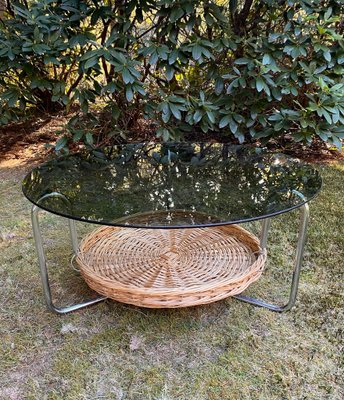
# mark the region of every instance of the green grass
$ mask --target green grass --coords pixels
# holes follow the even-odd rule
[[[311,203],[311,218],[308,241],[296,307],[289,313],[277,314],[230,299],[204,306],[172,310],[148,310],[110,301],[64,316],[55,315],[47,311],[43,300],[30,222],[30,206],[20,192],[20,180],[14,177],[0,182],[0,399],[96,399],[223,400],[302,400],[340,400],[344,398],[343,327],[343,275],[344,229],[343,225],[344,165],[333,164],[321,168],[324,179],[324,186],[321,195]],[[273,223],[269,244],[269,263],[263,277],[248,290],[250,294],[267,297],[273,300],[283,301],[288,293],[298,211],[277,218]],[[59,304],[66,304],[68,300],[77,301],[90,293],[81,279],[68,267],[70,252],[66,222],[51,215],[43,215],[42,222],[44,229],[53,291]],[[79,231],[85,233],[90,227],[78,224]]]

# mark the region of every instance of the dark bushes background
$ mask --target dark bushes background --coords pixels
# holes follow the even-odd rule
[[[168,0],[54,1],[8,1],[1,12],[0,35],[0,124],[6,124],[36,109],[48,112],[70,108],[73,103],[80,104],[80,112],[69,121],[67,134],[57,142],[57,150],[65,148],[70,141],[83,141],[92,147],[95,142],[95,134],[126,137],[146,119],[162,140],[179,139],[188,134],[220,132],[241,142],[254,140],[267,141],[272,138],[290,137],[294,140],[310,142],[316,137],[340,147],[344,132],[344,20],[344,2],[340,0],[313,0],[295,1],[249,0],[211,1]]]

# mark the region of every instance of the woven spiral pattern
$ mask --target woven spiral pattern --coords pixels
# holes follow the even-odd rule
[[[171,308],[191,306],[213,302],[242,292],[247,286],[258,279],[263,270],[267,254],[261,249],[257,238],[237,225],[219,226],[221,227],[177,229],[144,229],[109,227],[102,227],[89,234],[81,243],[77,259],[82,275],[89,286],[100,294],[121,302],[149,308]]]

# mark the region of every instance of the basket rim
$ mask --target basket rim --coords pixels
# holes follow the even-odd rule
[[[92,267],[82,261],[82,253],[89,240],[103,231],[109,230],[114,233],[118,231],[125,230],[126,228],[110,226],[104,226],[95,230],[87,235],[80,244],[79,250],[76,259],[79,265],[80,270],[84,278],[104,287],[119,293],[130,293],[134,295],[146,295],[147,297],[157,295],[164,296],[168,295],[181,296],[188,294],[201,294],[202,291],[214,291],[222,289],[228,286],[245,286],[243,291],[251,282],[259,278],[254,279],[264,267],[267,254],[266,249],[260,249],[259,240],[252,234],[245,229],[237,225],[226,225],[221,227],[201,228],[195,227],[194,230],[218,230],[225,231],[228,236],[228,231],[235,231],[243,235],[249,239],[251,243],[245,243],[245,245],[253,250],[252,253],[257,257],[244,272],[231,278],[224,278],[216,279],[212,282],[208,282],[192,285],[185,287],[158,288],[146,287],[142,287],[121,283],[113,279],[97,274]],[[257,250],[251,248],[253,243]],[[133,228],[128,228],[132,232]],[[247,285],[242,285],[246,281]],[[139,227],[138,231],[142,230]]]

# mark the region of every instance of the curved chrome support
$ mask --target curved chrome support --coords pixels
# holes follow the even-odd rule
[[[43,246],[43,242],[39,224],[39,212],[43,210],[38,205],[33,205],[31,213],[31,217],[33,230],[33,234],[39,263],[40,274],[43,288],[44,296],[49,310],[59,314],[64,314],[97,303],[106,299],[105,297],[100,297],[78,304],[61,308],[55,306],[52,300],[51,292],[45,254]],[[77,236],[76,232],[75,221],[69,220],[70,235],[71,237],[74,254],[77,254],[78,248]],[[54,191],[53,193],[48,194],[39,199],[38,204],[50,197],[58,197],[70,205],[69,200],[63,195]]]
[[[75,255],[77,254],[78,250],[78,241],[76,227],[75,221],[71,219],[68,219],[69,228],[71,241],[74,254]],[[64,195],[60,193],[56,192],[52,192],[41,197],[37,202],[38,206],[43,201],[49,198],[53,197],[57,197],[60,198],[71,210],[71,203],[68,198]]]
[[[294,306],[296,299],[298,290],[300,274],[307,234],[307,229],[309,218],[309,207],[307,203],[304,203],[300,208],[300,221],[296,253],[294,263],[294,268],[291,285],[291,288],[288,302],[283,306],[271,304],[259,299],[252,298],[241,294],[232,297],[237,299],[257,306],[266,308],[272,311],[283,312],[290,310]],[[261,245],[264,249],[266,245],[268,227],[263,223],[263,227],[261,239]],[[293,191],[293,193],[299,196],[304,202],[306,199],[299,191]]]
[[[71,260],[70,259],[70,264],[72,268],[75,272],[80,273],[80,269],[74,264],[76,258],[76,254],[73,254]]]

